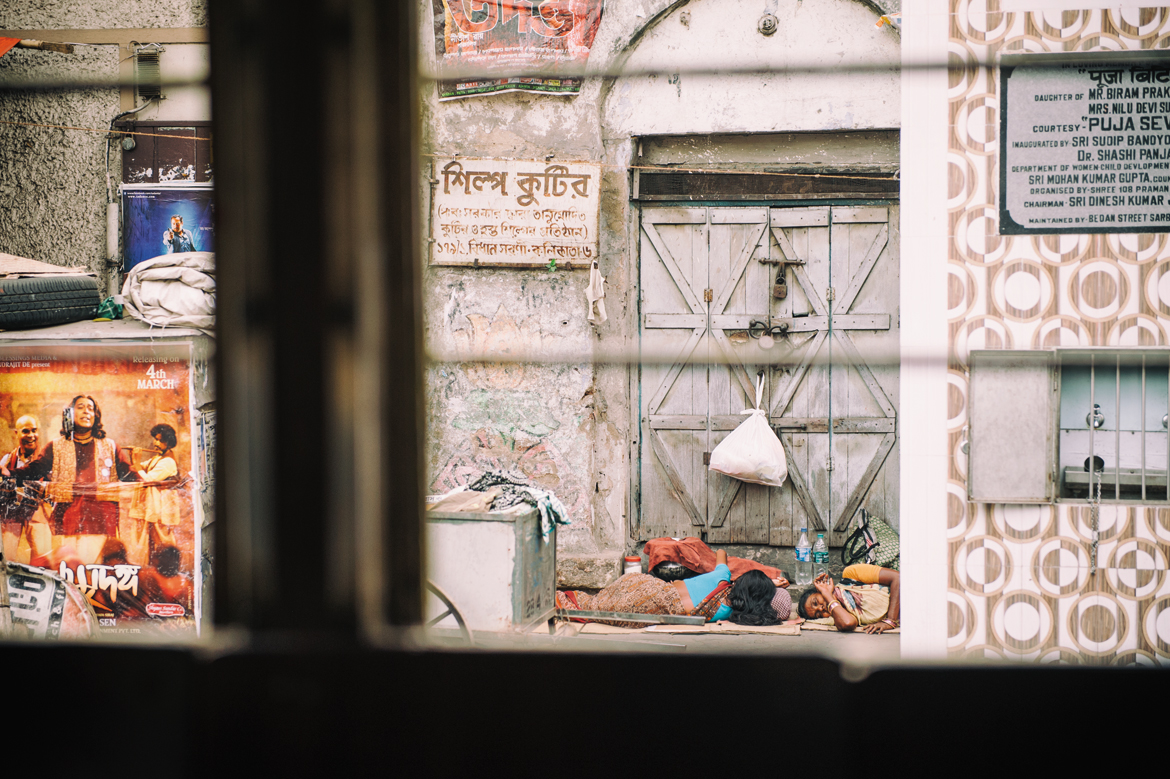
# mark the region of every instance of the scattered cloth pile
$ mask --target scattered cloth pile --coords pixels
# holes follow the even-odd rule
[[[542,536],[545,542],[549,541],[553,526],[571,524],[567,511],[562,502],[551,492],[530,486],[524,479],[501,472],[487,472],[470,484],[459,487],[441,496],[427,507],[429,511],[503,512],[521,505],[528,505],[537,509],[540,515]]]

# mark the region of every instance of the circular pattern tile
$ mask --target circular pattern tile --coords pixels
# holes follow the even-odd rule
[[[1004,537],[1016,541],[1030,541],[1041,537],[1051,525],[1056,513],[1054,505],[1036,504],[991,504],[989,508],[995,525]]]
[[[962,450],[963,444],[966,439],[961,435],[956,434],[952,449],[952,462],[955,472],[961,478],[965,479],[967,475],[969,461],[968,454]]]
[[[1158,315],[1164,318],[1170,318],[1170,259],[1165,259],[1158,262],[1143,279],[1142,286],[1146,304]]]
[[[1133,650],[1125,651],[1119,653],[1111,660],[1110,665],[1119,667],[1130,666],[1159,668],[1161,665],[1155,655],[1145,651],[1134,649]]]
[[[1114,319],[1128,302],[1130,290],[1129,278],[1115,261],[1103,258],[1098,258],[1084,263],[1070,276],[1068,286],[1068,299],[1070,303],[1083,319],[1093,322],[1104,322]]]
[[[1006,659],[1004,653],[1000,648],[987,644],[981,644],[969,647],[961,652],[960,658],[964,660],[1002,660]]]
[[[1041,543],[1033,553],[1030,564],[1033,582],[1046,594],[1053,597],[1068,597],[1081,591],[1089,582],[1090,553],[1087,548],[1073,540],[1065,538],[1052,538]]]
[[[984,45],[998,42],[1005,38],[1015,22],[1016,14],[999,12],[989,13],[987,0],[958,0],[954,10],[953,24],[958,33],[975,45]]]
[[[948,320],[957,321],[966,317],[970,312],[978,300],[979,287],[973,274],[965,264],[952,261],[948,263]]]
[[[1054,622],[1051,609],[1045,601],[1034,593],[1022,590],[1017,590],[1003,594],[994,607],[991,619],[992,631],[1006,651],[1020,654],[1026,654],[1035,651],[1050,639],[1054,628]]]
[[[974,518],[969,510],[970,506],[967,499],[966,487],[964,483],[953,479],[948,481],[947,490],[948,519],[947,534],[948,539],[953,541],[962,538],[972,526]]]
[[[1155,37],[1166,21],[1167,9],[1154,7],[1122,7],[1115,9],[1106,9],[1104,13],[1118,32],[1121,38],[1140,41]]]
[[[1033,333],[1032,348],[1068,347],[1092,345],[1092,336],[1084,324],[1074,317],[1062,315],[1045,318]]]
[[[1052,278],[1038,262],[1025,260],[1006,261],[996,273],[992,285],[992,297],[996,305],[1006,319],[1017,321],[1029,321],[1039,318],[1052,303],[1054,290]]]
[[[1055,10],[1028,12],[1030,20],[1041,36],[1047,40],[1062,43],[1076,40],[1087,27],[1092,17],[1092,11],[1084,10],[1073,10],[1067,11]]]
[[[1147,598],[1159,591],[1165,579],[1167,564],[1166,557],[1156,544],[1144,539],[1130,538],[1118,542],[1105,562],[1107,576],[1110,584],[1120,596],[1128,599],[1139,600]]]
[[[1164,543],[1170,543],[1170,509],[1156,508],[1151,507],[1144,510],[1146,525],[1149,529],[1158,539]]]
[[[1069,608],[1066,625],[1069,636],[1084,653],[1094,656],[1102,656],[1113,653],[1124,641],[1129,632],[1129,615],[1117,599],[1104,593],[1094,592],[1080,596]]]
[[[1090,235],[1080,235],[1058,234],[1058,235],[1032,236],[1033,248],[1044,263],[1061,266],[1074,264],[1082,261],[1088,257],[1093,247]]]
[[[1135,314],[1119,319],[1110,330],[1106,340],[1107,344],[1113,346],[1161,346],[1166,344],[1166,334],[1164,329],[1157,319],[1144,314]]]
[[[1003,319],[990,315],[981,315],[970,318],[958,328],[953,342],[956,357],[963,365],[967,364],[970,351],[982,349],[1010,349],[1014,347],[1013,338]]]
[[[1006,587],[1013,573],[1011,555],[1000,540],[988,535],[981,535],[970,539],[957,549],[953,558],[953,572],[964,590],[975,595],[984,596],[998,594]]]
[[[1117,259],[1124,263],[1141,265],[1156,260],[1163,252],[1167,243],[1167,233],[1141,233],[1139,234],[1109,234],[1105,236],[1106,245],[1110,253]]]
[[[1043,653],[1037,658],[1036,662],[1040,664],[1049,665],[1082,665],[1083,661],[1080,655],[1068,649],[1062,648],[1053,648]]]
[[[950,589],[947,594],[948,626],[948,649],[954,649],[963,646],[973,635],[977,634],[978,622],[978,613],[970,599],[961,591]]]
[[[987,266],[996,265],[1002,261],[1010,250],[1013,242],[1011,237],[999,235],[998,226],[998,210],[993,204],[982,203],[970,205],[957,220],[954,226],[955,234],[952,240],[952,245],[957,254],[966,262],[974,266]]]
[[[1160,657],[1170,657],[1170,596],[1165,596],[1158,599],[1146,609],[1142,622],[1142,629],[1145,640],[1155,651]]]
[[[962,428],[967,423],[967,395],[968,381],[966,375],[958,371],[950,370],[947,377],[948,383],[948,430],[954,431]]]
[[[978,81],[980,70],[977,57],[969,46],[963,41],[951,39],[948,43],[948,84],[947,97],[948,101],[953,101],[963,98],[975,85]]]
[[[1099,545],[1114,540],[1128,527],[1133,516],[1134,508],[1112,504],[1100,504],[1098,518]],[[1084,541],[1092,542],[1091,511],[1090,507],[1085,505],[1068,507],[1068,519],[1073,531]]]
[[[1115,35],[1106,33],[1093,33],[1084,37],[1075,44],[1075,50],[1082,51],[1123,51],[1127,49],[1125,42],[1119,37]]]
[[[1051,51],[1049,44],[1040,37],[1032,35],[1017,35],[1006,39],[1003,44],[1002,52],[1006,54],[1025,53],[1047,53]]]

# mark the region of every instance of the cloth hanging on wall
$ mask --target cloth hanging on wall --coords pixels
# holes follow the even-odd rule
[[[604,302],[605,293],[604,288],[605,279],[600,273],[597,261],[594,260],[591,267],[589,284],[586,291],[586,295],[589,306],[588,321],[597,324],[604,323],[607,319]]]

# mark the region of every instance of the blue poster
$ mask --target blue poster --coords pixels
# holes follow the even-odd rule
[[[214,213],[213,192],[210,187],[160,187],[156,185],[142,188],[130,186],[122,188],[122,201],[124,271],[128,271],[140,262],[165,254],[196,251],[214,251]]]

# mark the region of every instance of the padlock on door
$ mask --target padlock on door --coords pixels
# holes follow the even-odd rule
[[[774,299],[781,300],[786,299],[788,290],[785,275],[784,267],[783,264],[776,278],[776,282],[773,288],[773,295]]]

